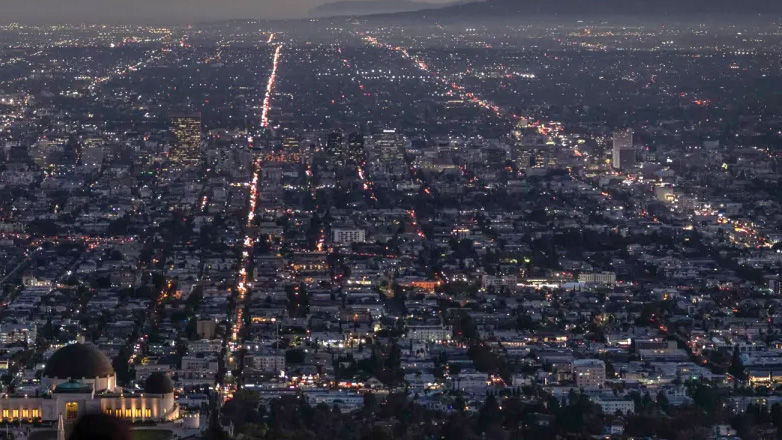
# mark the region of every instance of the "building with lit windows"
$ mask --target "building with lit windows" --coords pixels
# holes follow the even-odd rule
[[[450,341],[452,334],[452,330],[451,328],[438,325],[411,325],[408,329],[408,338],[413,340],[422,341],[439,342]]]
[[[170,150],[169,156],[172,161],[178,164],[186,166],[197,165],[201,160],[202,149],[201,148],[201,117],[200,113],[185,115],[175,115],[170,118],[170,128],[175,137],[175,143]]]
[[[593,402],[600,406],[603,413],[609,415],[613,415],[618,412],[626,415],[635,413],[635,405],[633,399],[621,398],[605,398],[601,397],[593,400]]]
[[[365,152],[364,151],[365,144],[364,136],[359,133],[349,133],[348,140],[348,158],[352,161],[359,164],[363,161]]]
[[[401,134],[397,134],[395,130],[391,129],[392,130],[384,130],[382,134],[375,135],[372,139],[372,148],[376,158],[382,163],[391,162],[404,162],[404,148],[405,142],[404,138]]]
[[[612,162],[613,168],[620,170],[625,170],[631,168],[635,163],[635,158],[636,152],[634,149],[634,141],[633,137],[634,133],[632,129],[627,129],[614,133],[612,141],[613,141]]]
[[[574,361],[573,366],[573,370],[576,383],[579,388],[599,388],[604,386],[606,379],[606,367],[604,361],[596,359],[582,359]]]
[[[335,228],[332,232],[332,239],[334,243],[339,244],[362,243],[366,241],[366,231],[362,229],[344,228]]]
[[[337,132],[333,132],[328,134],[326,143],[325,148],[326,158],[325,158],[328,163],[334,164],[343,162],[343,148],[344,138],[342,134]]]
[[[589,284],[616,285],[616,273],[612,272],[586,272],[579,274],[578,279],[579,283]]]
[[[300,143],[298,138],[294,136],[285,136],[282,140],[282,147],[283,151],[290,152],[299,152],[300,148]]]
[[[278,350],[265,350],[261,351],[253,351],[246,353],[245,360],[246,367],[250,369],[268,372],[277,372],[285,370],[286,363],[284,351]]]
[[[146,379],[143,393],[127,394],[116,384],[116,374],[109,359],[95,347],[83,344],[73,344],[64,347],[54,353],[46,363],[41,379],[41,388],[32,395],[11,395],[0,400],[0,415],[4,421],[31,422],[35,420],[56,422],[61,415],[65,421],[72,421],[86,414],[95,413],[104,413],[128,419],[134,422],[166,422],[180,418],[178,406],[175,401],[173,384],[169,376],[161,372],[152,373]]]
[[[37,337],[37,329],[35,324],[31,323],[22,323],[16,324],[10,323],[6,324],[0,325],[0,344],[4,345],[8,345],[16,343],[34,344]]]

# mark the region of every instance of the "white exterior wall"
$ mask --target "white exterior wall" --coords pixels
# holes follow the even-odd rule
[[[606,374],[605,362],[598,360],[583,360],[574,362],[573,368],[577,386],[581,388],[597,388],[601,387],[605,384]]]
[[[342,244],[357,243],[362,243],[366,241],[366,232],[362,229],[334,229],[332,232],[332,239],[334,243]]]
[[[635,408],[633,400],[601,400],[599,399],[594,402],[601,406],[603,413],[612,415],[619,411],[623,414],[629,414],[634,413]]]

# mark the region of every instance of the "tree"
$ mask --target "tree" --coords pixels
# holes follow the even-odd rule
[[[61,229],[59,225],[52,220],[40,219],[35,219],[27,223],[27,232],[32,235],[37,236],[56,236],[60,234]]]
[[[714,388],[701,382],[697,382],[691,394],[695,404],[703,409],[709,414],[713,414],[718,405],[718,395]]]
[[[657,404],[660,409],[667,412],[670,406],[670,403],[666,393],[664,393],[666,392],[661,390],[657,395]]]
[[[452,405],[454,410],[458,412],[462,412],[464,411],[466,407],[466,403],[464,399],[461,395],[458,395],[453,401]]]
[[[384,428],[380,426],[375,426],[368,434],[361,437],[362,440],[393,440],[394,436],[389,431]]]
[[[239,430],[245,437],[253,439],[264,439],[268,432],[268,428],[266,424],[262,423],[257,424],[255,423],[247,423]]]
[[[292,349],[285,352],[285,356],[286,364],[302,364],[305,360],[305,352],[301,349]]]
[[[782,405],[779,403],[775,403],[771,408],[770,413],[770,417],[773,424],[777,429],[778,434],[782,434]]]
[[[524,331],[535,330],[537,326],[532,319],[531,316],[525,313],[518,316],[517,319],[517,330]]]
[[[377,409],[377,401],[375,397],[372,393],[368,392],[363,395],[363,409],[366,413],[371,414]]]
[[[738,345],[734,347],[730,368],[729,366],[729,372],[732,376],[738,380],[745,380],[746,378],[745,369],[741,357]]]
[[[502,419],[501,411],[497,402],[493,395],[490,394],[486,399],[478,414],[478,429],[480,433],[484,433],[492,426],[500,423]]]
[[[641,407],[643,411],[648,411],[652,409],[653,405],[653,401],[649,392],[650,391],[646,391],[643,396],[641,400]]]

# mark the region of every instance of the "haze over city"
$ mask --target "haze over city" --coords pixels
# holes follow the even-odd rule
[[[450,3],[270,0],[5,0],[0,25],[0,440],[82,440],[90,428],[113,440],[543,440],[584,439],[749,440],[782,438],[782,2],[776,0],[494,0]]]
[[[166,24],[184,24],[209,21],[239,19],[255,19],[259,20],[308,17],[311,9],[329,2],[326,0],[172,0],[5,0],[2,3],[2,13],[0,23],[13,21],[41,24],[63,23]],[[427,0],[432,4],[448,4],[449,0]],[[379,3],[393,4],[396,0],[383,0]]]

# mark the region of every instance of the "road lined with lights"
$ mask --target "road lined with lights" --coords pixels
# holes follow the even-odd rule
[[[449,80],[443,75],[437,72],[422,59],[412,54],[405,48],[385,43],[370,35],[360,34],[364,41],[375,47],[389,50],[400,54],[405,58],[415,63],[417,67],[448,87],[456,95],[494,113],[499,118],[514,120],[519,120],[520,116],[502,111],[497,105],[490,101],[482,98],[467,90],[462,86]],[[739,244],[749,247],[771,247],[771,241],[756,230],[754,223],[737,220],[728,220],[734,228],[730,238],[734,244]],[[555,124],[549,125],[538,123],[534,123],[540,133],[545,135],[564,129],[559,125]],[[582,157],[583,154],[576,147],[573,151],[576,156]],[[424,191],[429,194],[429,189],[424,185]]]
[[[166,48],[149,50],[150,55],[145,59],[128,65],[116,67],[113,72],[109,72],[106,76],[94,78],[87,87],[88,91],[94,94],[99,86],[115,78],[121,77],[141,69],[152,63],[160,60],[168,52],[170,52],[170,47]],[[171,31],[169,31],[160,37],[160,43],[169,46],[171,45],[170,39],[171,35]]]
[[[424,60],[417,56],[409,53],[408,49],[382,42],[376,38],[369,35],[363,35],[363,40],[373,46],[380,48],[384,48],[400,54],[405,58],[415,63],[418,68],[427,73],[447,87],[455,94],[461,98],[493,113],[498,117],[503,118],[520,119],[515,115],[507,115],[501,110],[499,106],[488,100],[482,98],[467,90],[462,86],[449,80],[444,76],[430,67]]]
[[[237,295],[236,308],[233,318],[233,323],[229,347],[232,351],[237,346],[243,327],[243,318],[247,294],[252,285],[248,281],[248,275],[251,269],[252,261],[252,251],[256,240],[251,236],[253,229],[253,224],[258,206],[258,188],[262,164],[261,158],[257,158],[254,163],[254,172],[249,185],[249,197],[247,219],[245,226],[245,236],[243,242],[236,287]],[[272,69],[266,87],[261,124],[263,128],[267,128],[269,124],[268,113],[278,68],[282,45],[278,45],[275,50],[272,65]],[[271,34],[269,42],[275,36]]]
[[[282,50],[282,46],[281,44],[276,47],[273,59],[272,71],[268,79],[262,111],[261,120],[261,127],[265,129],[269,126],[269,120],[268,116],[271,103],[271,98],[276,78],[280,55]]]
[[[450,89],[454,94],[483,108],[490,111],[498,117],[512,121],[519,120],[520,116],[503,111],[495,104],[490,101],[483,99],[456,83],[451,81],[443,75],[437,72],[422,59],[404,48],[385,43],[370,35],[361,34],[363,40],[375,47],[390,50],[413,62],[419,69],[425,72]],[[768,246],[768,242],[750,225],[740,222],[732,221],[735,232],[732,237],[735,244],[744,241],[746,246],[756,245],[759,247]],[[554,124],[548,125],[537,122],[531,125],[537,127],[538,132],[544,135],[549,135],[563,130],[562,125]],[[413,164],[409,164],[413,175],[421,184],[422,190],[427,194],[431,194],[430,189],[423,180],[419,178]],[[414,210],[410,210],[408,213],[413,224],[417,226],[419,236],[425,237],[418,225]],[[463,176],[471,178],[471,182],[477,184],[473,176],[468,176],[467,170],[462,168]],[[575,148],[573,153],[579,156],[584,155]],[[595,188],[591,182],[583,182]],[[612,199],[613,194],[605,194]]]
[[[255,211],[257,207],[258,184],[261,167],[261,159],[255,160],[255,170],[250,185],[250,194],[246,226],[246,234],[243,242],[236,289],[238,294],[237,298],[235,315],[233,317],[233,327],[231,337],[233,343],[237,342],[242,329],[244,308],[244,304],[248,290],[252,286],[248,282],[248,274],[252,261],[251,255],[254,242],[254,238],[249,235],[255,215]]]

